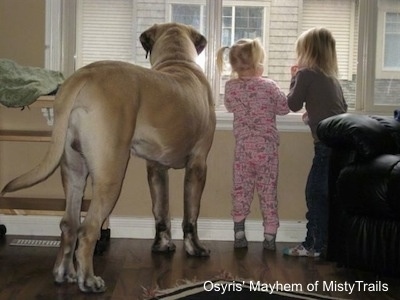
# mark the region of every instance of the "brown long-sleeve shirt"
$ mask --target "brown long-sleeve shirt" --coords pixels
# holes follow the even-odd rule
[[[316,129],[320,121],[328,117],[347,112],[347,104],[344,98],[342,89],[339,82],[336,78],[330,77],[319,71],[306,68],[302,68],[292,77],[288,97],[288,104],[290,109],[295,112],[301,110],[305,103],[305,108],[308,114],[309,122],[308,124],[315,142],[317,142],[318,138],[316,134]]]

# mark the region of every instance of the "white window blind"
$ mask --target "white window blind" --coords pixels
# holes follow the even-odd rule
[[[134,39],[133,0],[77,0],[77,30],[78,34],[76,40],[77,44],[76,55],[76,64],[77,68],[81,67],[95,61],[106,59],[128,61],[133,62],[134,54],[134,45],[137,45]]]
[[[356,48],[354,36],[355,34],[355,22],[354,1],[344,0],[329,1],[319,0],[308,0],[303,2],[303,14],[302,27],[303,31],[313,27],[325,27],[332,31],[336,41],[336,47],[338,59],[339,73],[339,77],[342,79],[352,80],[353,70],[355,69],[356,59],[354,59],[354,55]]]

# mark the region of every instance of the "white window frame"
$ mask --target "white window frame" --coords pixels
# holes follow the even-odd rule
[[[378,32],[383,33],[383,31],[377,31],[378,21],[381,23],[382,19],[379,19],[378,2],[377,0],[364,0],[359,2],[360,16],[359,24],[358,57],[357,80],[356,97],[356,113],[373,114],[393,115],[393,111],[398,108],[398,105],[379,105],[374,102],[374,87],[375,79],[379,78],[379,74],[382,74],[377,67],[378,58],[380,51],[378,45],[379,36]],[[380,7],[386,7],[384,5]]]
[[[360,13],[358,51],[359,62],[357,68],[356,113],[374,113],[389,114],[395,108],[391,106],[383,106],[375,105],[373,97],[374,93],[374,88],[373,83],[375,79],[376,57],[376,44],[377,40],[376,25],[378,21],[378,17],[376,13],[377,5],[377,0],[364,0],[359,2],[360,8]],[[68,0],[46,0],[46,46],[45,67],[51,69],[65,72],[66,68],[66,55],[71,51],[68,47],[70,41],[71,31],[70,27],[71,23],[67,18],[73,18],[72,7],[76,1]],[[211,75],[209,79],[215,95],[219,95],[219,80],[216,80],[215,58],[217,49],[220,47],[220,30],[216,30],[213,35],[214,39],[209,39],[207,50],[206,65],[206,72]],[[279,131],[301,132],[309,131],[308,127],[301,122],[301,113],[292,113],[285,116],[281,116],[277,118]],[[221,27],[221,18],[215,18],[222,15],[222,0],[208,0],[207,12],[209,15],[207,27],[213,29]],[[232,130],[233,115],[225,111],[217,111],[217,129],[224,130]],[[177,0],[175,1],[169,1],[167,3],[183,1]],[[245,4],[252,3],[258,3],[250,1]],[[67,59],[72,59],[70,54]]]
[[[45,68],[56,71],[60,71],[67,75],[72,74],[75,69],[75,36],[76,24],[75,20],[76,16],[76,1],[52,0],[46,0],[45,27]]]
[[[270,13],[271,9],[270,6],[270,2],[265,2],[261,6],[260,2],[252,1],[240,2],[228,1],[224,1],[224,6],[236,7],[240,6],[244,6],[249,7],[249,6],[256,7],[260,7],[262,6],[264,8],[264,12],[263,19],[265,23],[264,25],[263,36],[261,37],[263,42],[268,41],[269,39],[269,35],[270,27],[269,29]],[[264,71],[263,75],[268,77],[268,73],[269,67],[268,69],[269,57],[268,53],[267,51],[265,56],[264,63]],[[221,45],[224,46],[231,46],[229,45]],[[222,29],[222,26],[218,27]],[[234,31],[232,33],[234,36]],[[222,12],[221,15],[222,17]]]
[[[203,20],[203,15],[207,12],[205,11],[206,5],[206,0],[193,0],[189,2],[186,0],[166,0],[167,9],[165,10],[166,12],[165,19],[171,22],[172,20],[172,5],[176,4],[189,5],[197,5],[201,6],[201,15],[202,13],[200,20]],[[206,28],[206,24],[202,23],[201,24],[201,30],[205,31],[203,30]]]
[[[238,2],[228,1],[224,1],[224,6],[235,7],[245,6],[248,7],[263,7],[264,9],[264,14],[263,19],[265,22],[264,26],[264,30],[262,38],[263,42],[267,41],[268,40],[269,32],[269,24],[270,16],[269,18],[270,12],[270,2],[266,2],[261,4],[262,3],[254,1]]]
[[[400,73],[398,68],[396,69],[384,68],[384,47],[379,47],[379,45],[385,45],[384,41],[386,34],[385,30],[386,18],[387,13],[400,13],[400,8],[394,9],[392,5],[390,5],[390,1],[386,1],[378,6],[378,11],[377,32],[381,34],[377,34],[376,69],[376,78],[389,79],[400,79]]]
[[[62,0],[46,0],[46,11],[45,15],[46,19],[45,21],[46,25],[45,36],[45,68],[56,71],[62,71],[61,62],[62,57],[61,55],[62,41],[61,43],[62,29],[61,23],[62,17]]]

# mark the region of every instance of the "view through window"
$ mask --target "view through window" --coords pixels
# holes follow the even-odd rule
[[[154,24],[173,21],[192,25],[207,37],[210,47],[229,46],[240,38],[260,38],[266,50],[265,76],[275,80],[287,93],[290,81],[290,66],[295,63],[295,43],[297,38],[303,31],[313,27],[325,27],[331,30],[336,40],[340,78],[346,99],[350,109],[368,112],[381,112],[390,113],[400,105],[400,0],[304,0],[300,6],[298,0],[283,0],[279,1],[265,0],[195,0],[191,1],[175,0],[76,0],[76,68],[100,59],[115,59],[128,61],[145,66],[149,66],[139,41],[139,34]],[[210,79],[218,81],[219,92],[215,96],[220,110],[223,110],[223,99],[224,83],[229,77],[229,68],[220,76],[216,76],[216,68],[206,69],[206,62],[216,59],[208,54],[216,52],[208,48],[197,60]],[[221,26],[208,29],[210,18],[218,19]],[[212,14],[213,10],[221,12],[221,15]]]

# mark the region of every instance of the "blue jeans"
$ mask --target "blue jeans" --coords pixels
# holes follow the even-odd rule
[[[306,202],[308,210],[306,214],[307,222],[307,235],[303,246],[310,251],[312,249],[316,252],[321,252],[326,247],[328,231],[329,205],[329,196],[328,185],[329,167],[331,152],[331,148],[318,141],[314,146],[314,150],[315,152],[311,169],[308,178],[306,186]]]

